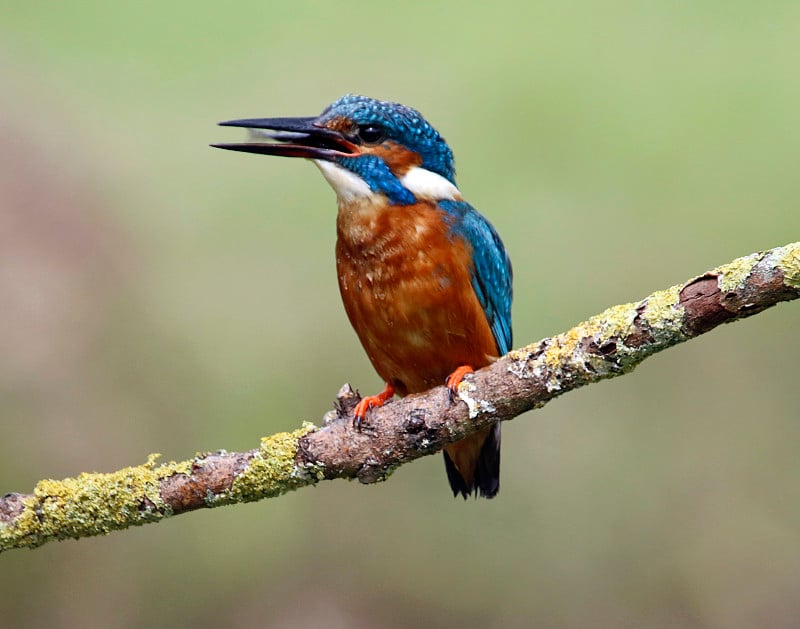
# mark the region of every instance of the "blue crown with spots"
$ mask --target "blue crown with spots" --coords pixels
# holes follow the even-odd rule
[[[318,118],[322,121],[343,117],[359,125],[378,125],[386,132],[386,137],[419,154],[422,161],[422,167],[438,174],[455,184],[455,171],[453,153],[442,136],[414,109],[398,103],[377,100],[366,96],[347,94],[328,106]]]

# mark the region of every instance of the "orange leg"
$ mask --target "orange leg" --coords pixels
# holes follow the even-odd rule
[[[388,401],[396,394],[391,384],[386,383],[384,390],[380,394],[363,397],[356,406],[354,413],[354,427],[360,429],[364,422],[367,413],[370,408],[383,406]]]
[[[446,385],[450,391],[451,397],[457,394],[459,385],[466,375],[474,372],[474,369],[468,365],[462,365],[455,369],[446,379]]]

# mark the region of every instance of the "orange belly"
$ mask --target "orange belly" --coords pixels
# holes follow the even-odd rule
[[[497,345],[471,283],[471,248],[465,240],[453,236],[441,210],[432,204],[421,202],[409,207],[364,205],[341,207],[337,223],[338,236],[336,254],[340,289],[347,314],[375,369],[385,381],[391,383],[399,395],[422,391],[443,384],[447,376],[462,364],[478,368],[484,366],[498,355]]]

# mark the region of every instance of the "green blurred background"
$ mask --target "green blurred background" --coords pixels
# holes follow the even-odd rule
[[[5,2],[0,14],[0,491],[29,491],[37,480],[141,463],[150,451],[181,460],[200,450],[252,448],[260,436],[320,419],[345,380],[367,392],[381,388],[338,302],[334,265],[335,197],[311,164],[214,151],[208,142],[241,140],[241,131],[216,128],[216,121],[240,117],[314,114],[346,91],[413,104],[442,131],[457,155],[460,189],[500,230],[516,267],[515,345],[560,331],[614,303],[634,300],[746,253],[798,240],[800,232],[800,4],[793,2],[543,2],[534,3],[205,3]],[[330,482],[276,500],[185,515],[157,525],[0,556],[0,625],[53,627],[230,626],[308,627],[790,627],[800,618],[799,305],[790,303],[661,354],[628,376],[576,392],[505,426],[502,492],[494,502],[453,500],[439,455],[402,468],[384,485]]]

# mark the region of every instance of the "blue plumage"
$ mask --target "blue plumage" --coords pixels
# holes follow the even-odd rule
[[[410,205],[416,201],[414,194],[404,186],[387,165],[385,161],[375,156],[367,156],[356,158],[339,158],[336,163],[356,174],[364,180],[373,192],[385,194],[393,205]]]
[[[451,217],[451,229],[455,235],[465,238],[471,245],[473,258],[472,285],[489,323],[501,356],[512,348],[511,309],[513,294],[512,282],[513,272],[510,259],[500,238],[493,226],[476,210],[468,202],[444,200],[439,202],[439,206]]]
[[[396,103],[378,100],[364,96],[349,94],[342,97],[330,105],[323,111],[318,120],[323,124],[337,118],[344,118],[359,125],[378,124],[386,131],[387,137],[418,153],[422,160],[422,167],[443,176],[451,183],[455,183],[455,174],[453,153],[439,132],[426,121],[419,112],[412,108]]]
[[[492,330],[500,355],[510,352],[512,344],[511,317],[512,287],[512,270],[510,260],[497,233],[488,221],[465,201],[441,200],[438,204],[447,214],[452,223],[453,233],[466,239],[470,244],[473,254],[472,285]],[[455,184],[455,171],[453,154],[443,137],[415,109],[396,103],[386,102],[363,96],[348,94],[327,107],[320,116],[321,123],[344,118],[358,125],[379,125],[386,137],[418,154],[422,161],[422,167],[438,174]],[[362,178],[373,192],[383,192],[394,205],[410,205],[416,201],[415,195],[403,185],[383,160],[376,156],[351,157],[337,159],[339,164]]]
[[[437,203],[446,214],[454,235],[465,238],[470,245],[473,257],[472,286],[487,318],[500,354],[510,351],[512,344],[511,317],[512,287],[512,267],[500,237],[492,226],[481,214],[465,201],[441,200]],[[455,171],[453,154],[443,137],[415,109],[396,103],[381,101],[363,96],[348,94],[337,100],[323,111],[319,119],[322,124],[339,119],[345,119],[357,125],[379,125],[386,137],[419,155],[422,161],[421,167],[441,175],[455,185]],[[385,194],[393,205],[412,205],[416,200],[415,195],[401,183],[383,159],[372,155],[338,158],[337,163],[362,178],[373,192]]]
[[[463,199],[455,184],[454,155],[442,136],[415,110],[404,105],[348,94],[327,107],[318,117],[231,120],[227,125],[273,130],[274,143],[220,145],[231,150],[313,159],[338,195],[336,260],[340,289],[348,316],[372,362],[386,384],[382,393],[362,398],[354,410],[357,427],[363,423],[370,408],[385,404],[396,394],[408,396],[444,382],[455,396],[465,375],[490,363],[493,356],[506,354],[511,348],[512,266],[502,242],[492,225]],[[500,459],[500,424],[483,427],[471,436],[443,447],[447,477],[454,495],[495,497],[499,489]]]

